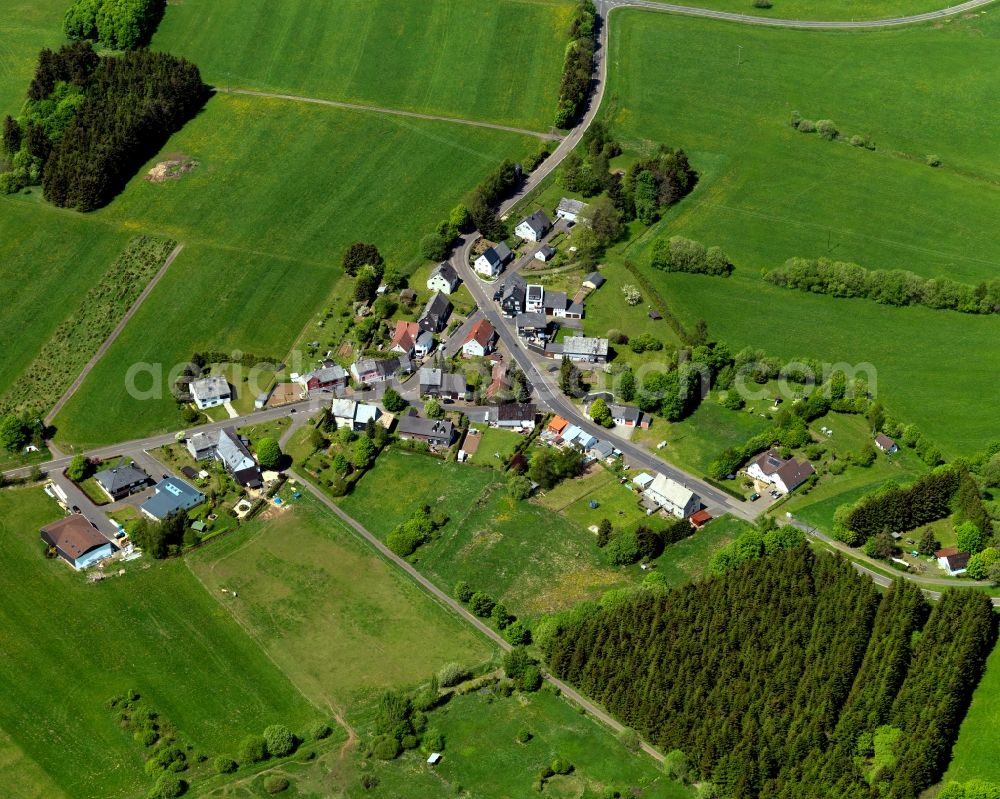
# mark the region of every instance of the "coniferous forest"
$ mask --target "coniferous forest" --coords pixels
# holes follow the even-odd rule
[[[799,547],[744,564],[718,577],[663,593],[641,592],[627,602],[589,614],[574,613],[543,642],[551,672],[577,686],[663,751],[682,750],[700,780],[712,783],[721,795],[737,799],[875,799],[911,799],[940,778],[997,632],[990,600],[981,592],[952,590],[932,607],[913,584],[899,581],[882,595],[844,559]]]

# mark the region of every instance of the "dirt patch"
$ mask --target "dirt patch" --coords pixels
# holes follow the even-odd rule
[[[178,155],[169,158],[156,164],[146,175],[146,180],[155,183],[160,183],[170,180],[178,180],[199,166],[200,162],[186,156]]]

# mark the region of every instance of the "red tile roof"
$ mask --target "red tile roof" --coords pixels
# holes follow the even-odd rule
[[[415,345],[416,340],[420,333],[420,328],[418,322],[409,322],[402,320],[398,321],[390,345],[390,349],[400,345],[407,352],[411,351]]]
[[[487,319],[481,319],[472,328],[464,343],[468,343],[474,340],[484,349],[488,347],[496,334],[493,326]]]

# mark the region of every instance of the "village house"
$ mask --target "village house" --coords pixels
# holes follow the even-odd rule
[[[426,283],[427,288],[431,291],[449,295],[458,289],[461,281],[457,272],[448,262],[441,262],[431,273]]]
[[[772,486],[781,493],[787,494],[806,481],[816,471],[808,461],[799,461],[793,458],[787,460],[782,459],[777,449],[772,448],[758,456],[746,469],[747,475],[753,479]]]
[[[94,475],[95,481],[112,502],[118,501],[146,488],[149,483],[149,474],[131,463],[127,465],[123,464],[100,471]]]
[[[537,242],[542,240],[552,226],[551,222],[542,210],[538,210],[518,223],[514,231],[517,236],[523,240]]]
[[[969,559],[971,554],[967,552],[961,552],[954,547],[936,550],[934,554],[939,566],[950,576],[956,576],[966,572]]]
[[[639,427],[646,430],[649,426],[649,420],[638,407],[611,403],[607,403],[613,421],[617,425],[629,427]]]
[[[397,358],[381,359],[363,358],[351,365],[351,374],[358,383],[367,384],[375,384],[390,380],[399,372],[407,374],[412,373],[413,369],[412,360],[405,353]]]
[[[615,455],[615,448],[610,442],[602,440],[598,440],[590,446],[587,451],[587,455],[595,460],[610,461]]]
[[[527,431],[533,429],[538,413],[536,406],[530,403],[504,403],[499,405],[493,406],[489,409],[488,417],[489,423],[499,428]]]
[[[597,338],[581,336],[571,336],[564,339],[559,353],[553,351],[552,358],[557,354],[564,356],[574,362],[605,363],[608,357],[608,340],[604,338]]]
[[[190,510],[204,502],[206,498],[203,494],[187,483],[177,478],[171,477],[163,480],[155,486],[156,492],[154,496],[144,502],[140,507],[141,512],[154,521],[161,521],[174,513]]]
[[[189,390],[197,408],[202,410],[224,404],[232,399],[231,389],[225,377],[221,376],[213,376],[192,381],[189,386]]]
[[[595,445],[599,439],[575,425],[569,423],[564,430],[561,437],[563,446],[571,446],[581,451],[585,452]]]
[[[258,488],[262,485],[261,470],[247,449],[245,441],[236,432],[234,428],[230,427],[208,434],[200,432],[188,437],[187,448],[192,457],[199,461],[213,459],[220,461],[238,484],[245,487]]]
[[[678,518],[686,518],[701,508],[699,499],[691,490],[672,479],[658,473],[643,493],[644,497],[656,506]]]
[[[502,311],[507,317],[512,318],[525,311],[526,295],[526,282],[518,275],[514,275],[507,282],[500,291],[498,300]]]
[[[358,402],[350,399],[335,399],[331,406],[331,413],[338,429],[346,427],[356,432],[364,431],[370,421],[374,422],[379,420],[382,415],[382,411],[376,405]]]
[[[556,209],[556,215],[557,219],[564,219],[575,224],[588,206],[581,201],[563,197],[559,202]]]
[[[308,392],[330,392],[346,388],[349,378],[347,371],[337,364],[329,366],[324,366],[314,371],[301,375],[298,381]]]
[[[56,550],[57,555],[76,570],[82,570],[112,556],[114,549],[113,544],[97,531],[86,518],[78,514],[74,514],[41,528],[39,537],[48,545]]]
[[[467,383],[464,373],[448,373],[439,368],[424,367],[420,369],[418,374],[419,390],[421,395],[439,398],[459,399],[465,395]]]
[[[491,381],[486,390],[485,395],[487,399],[491,399],[499,394],[510,391],[512,385],[508,375],[508,366],[504,361],[499,361],[493,364],[491,375]]]
[[[422,441],[433,447],[445,447],[450,446],[455,436],[454,426],[450,421],[426,419],[410,415],[401,417],[397,426],[397,433],[401,439]]]
[[[510,248],[503,242],[502,242],[486,249],[474,262],[474,271],[487,277],[495,277],[500,274],[505,264],[508,262],[512,255]]]
[[[492,351],[497,337],[496,331],[492,324],[486,319],[481,319],[471,329],[463,345],[462,353],[466,357],[483,357]]]
[[[545,305],[544,304],[545,292],[543,286],[538,284],[528,284],[526,289],[525,302],[525,313],[539,313],[544,312]]]
[[[895,441],[891,438],[881,433],[875,436],[875,445],[878,449],[887,454],[893,454],[898,452],[899,448]]]
[[[420,329],[432,333],[439,333],[444,329],[451,314],[453,306],[444,294],[435,293],[428,301],[418,321]]]
[[[434,349],[434,338],[432,333],[420,329],[420,325],[416,322],[411,322],[399,319],[390,342],[390,351],[398,352],[411,359],[425,357]]]
[[[652,475],[642,472],[634,477],[632,481],[633,485],[637,487],[642,493],[652,484],[654,479]]]
[[[548,322],[543,314],[539,313],[522,313],[517,316],[515,321],[517,329],[518,335],[523,338],[528,339],[547,340],[549,333],[549,329]]]

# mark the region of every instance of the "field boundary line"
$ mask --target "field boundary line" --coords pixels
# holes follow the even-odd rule
[[[81,372],[44,418],[44,426],[49,426],[68,401],[73,396],[96,365],[118,337],[152,291],[166,273],[168,269],[184,248],[184,243],[178,243],[166,259],[164,263],[148,283],[111,333],[100,346],[97,351],[87,363]]]
[[[443,122],[490,129],[538,138],[548,141],[561,141],[563,137],[557,134],[542,132],[482,121],[396,109],[282,93],[230,87],[212,87],[215,93],[256,97],[327,106],[341,109]]]

